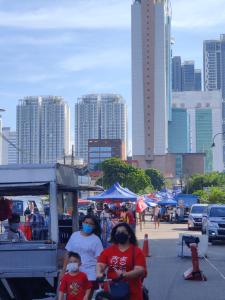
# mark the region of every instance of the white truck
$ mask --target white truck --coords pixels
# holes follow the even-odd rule
[[[95,187],[90,185],[89,177],[85,174],[84,169],[76,168],[77,167],[58,164],[52,165],[16,165],[0,166],[0,195],[8,198],[16,196],[44,196],[49,199],[48,232],[46,240],[35,240],[31,238],[23,242],[17,242],[10,240],[1,239],[2,232],[0,235],[0,299],[5,299],[28,300],[45,298],[48,293],[55,293],[57,286],[57,278],[62,262],[62,257],[64,253],[64,247],[72,232],[78,230],[78,214],[77,210],[78,196],[79,191],[98,190],[102,190],[102,187]],[[68,219],[68,206],[72,216]],[[30,224],[22,224],[26,226]]]

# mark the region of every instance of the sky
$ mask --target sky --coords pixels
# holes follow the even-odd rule
[[[25,0],[21,1],[15,0],[0,0],[0,108],[6,109],[3,118],[4,126],[16,127],[16,107],[18,100],[25,96],[36,95],[52,95],[63,96],[70,106],[71,110],[71,120],[74,119],[74,104],[81,95],[89,93],[117,93],[122,95],[128,104],[129,126],[129,138],[131,139],[131,36],[130,28],[131,24],[130,12],[132,0]],[[182,60],[195,60],[197,68],[202,68],[202,42],[206,39],[217,39],[225,25],[225,0],[171,0],[173,16],[172,23],[172,35],[176,41],[173,47],[173,54],[182,56]],[[70,128],[73,134],[73,120]]]

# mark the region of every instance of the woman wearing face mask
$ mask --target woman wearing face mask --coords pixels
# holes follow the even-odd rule
[[[113,245],[103,251],[98,259],[97,270],[97,277],[102,278],[106,269],[108,268],[107,273],[107,278],[112,279],[120,278],[122,281],[126,281],[129,285],[129,300],[143,300],[142,291],[142,281],[146,273],[146,263],[144,255],[141,249],[137,247],[137,241],[134,233],[130,226],[126,223],[120,223],[112,229],[111,238]]]
[[[99,237],[100,233],[100,227],[97,221],[94,216],[88,215],[84,217],[81,230],[73,233],[70,238],[65,248],[67,252],[64,259],[63,269],[60,275],[60,280],[65,273],[69,258],[68,255],[69,252],[74,252],[78,253],[81,257],[82,263],[80,269],[81,271],[87,274],[88,279],[91,284],[91,292],[88,299],[91,299],[96,285],[95,283],[96,279],[96,271],[97,257],[99,256],[103,249],[101,241]]]

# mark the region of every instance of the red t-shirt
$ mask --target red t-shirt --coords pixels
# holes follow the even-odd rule
[[[143,253],[141,249],[132,245],[125,251],[123,252],[119,250],[118,245],[114,244],[108,248],[103,251],[98,259],[98,262],[108,265],[108,269],[107,278],[112,279],[119,277],[115,271],[116,270],[120,270],[126,272],[133,270],[134,266],[142,266],[146,271],[146,261]],[[132,300],[136,299],[137,300],[143,300],[142,293],[142,278],[137,278],[133,279],[126,280],[129,282],[130,290],[130,299]]]
[[[85,296],[86,290],[90,288],[90,284],[89,282],[86,274],[82,272],[80,272],[75,275],[68,274],[70,273],[65,274],[60,283],[60,287],[59,290],[68,296],[65,298],[68,300],[83,300],[84,296]]]

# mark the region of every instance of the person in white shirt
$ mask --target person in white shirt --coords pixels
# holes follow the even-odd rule
[[[19,214],[13,213],[9,219],[8,218],[8,223],[9,227],[5,230],[4,234],[4,238],[5,240],[9,240],[15,242],[20,242],[27,241],[27,240],[23,232],[19,229],[20,223],[20,218]]]
[[[157,226],[157,224],[159,229],[160,219],[160,207],[157,205],[154,209],[153,214],[154,214],[154,218],[155,230]]]
[[[88,215],[84,217],[81,230],[73,233],[65,247],[66,251],[66,255],[65,253],[63,268],[60,275],[60,280],[66,272],[66,267],[68,263],[68,252],[74,252],[78,253],[81,257],[82,264],[80,270],[86,274],[90,283],[92,287],[89,299],[92,299],[93,294],[95,289],[99,287],[96,284],[96,271],[97,257],[102,253],[103,249],[102,243],[99,237],[100,233],[100,227],[98,222],[94,216]]]

